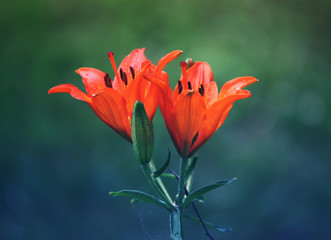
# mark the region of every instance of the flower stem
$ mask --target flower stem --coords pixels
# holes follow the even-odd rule
[[[169,201],[167,197],[160,188],[158,184],[156,184],[156,183],[153,177],[152,178],[152,173],[150,167],[147,165],[141,165],[143,171],[145,175],[149,182],[157,193],[158,193],[159,197],[164,201],[169,209],[170,210],[175,210],[175,208],[172,203],[173,202]]]
[[[180,161],[180,170],[178,186],[176,198],[176,202],[177,206],[181,207],[184,196],[185,176],[186,167],[188,159],[186,158],[181,158]]]
[[[194,202],[191,203],[191,204],[196,214],[197,215],[200,222],[201,223],[203,228],[204,228],[206,236],[211,240],[215,240],[214,239],[209,232],[207,228],[198,211],[196,207]],[[171,169],[168,170],[174,175],[177,180],[179,180],[179,177],[177,173],[176,173]],[[185,195],[188,196],[189,194],[189,193],[186,187],[184,186]]]
[[[182,227],[183,211],[184,209],[182,205],[184,196],[185,178],[186,167],[188,160],[188,158],[181,158],[180,161],[180,173],[179,177],[177,193],[175,201],[177,210],[171,213],[171,237],[175,240],[182,240],[183,238],[183,231]]]

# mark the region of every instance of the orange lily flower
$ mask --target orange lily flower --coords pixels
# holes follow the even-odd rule
[[[62,92],[68,93],[76,99],[85,101],[89,105],[99,118],[119,134],[131,143],[131,120],[134,103],[138,100],[144,104],[148,116],[151,122],[157,108],[158,88],[144,78],[144,73],[147,72],[154,77],[163,81],[167,81],[168,75],[162,69],[171,61],[181,54],[179,50],[171,52],[160,59],[157,66],[153,65],[144,55],[145,48],[134,50],[127,56],[123,60],[117,69],[113,54],[112,52],[107,53],[115,74],[114,81],[110,78],[108,73],[105,73],[97,69],[84,67],[77,70],[76,71],[82,78],[86,90],[86,94],[80,90],[75,86],[71,84],[62,84],[51,88],[48,92],[49,94]]]
[[[162,79],[158,79],[150,75],[145,77],[158,86],[162,94],[159,103],[160,109],[169,133],[179,154],[185,158],[192,156],[217,130],[223,123],[232,107],[233,103],[237,100],[250,97],[252,93],[242,88],[259,80],[253,77],[239,77],[225,83],[221,89],[220,93],[218,93],[218,88],[213,76],[212,70],[207,62],[194,62],[190,60],[187,67],[187,62],[181,62],[182,75],[176,86],[174,91],[169,87],[169,82]]]

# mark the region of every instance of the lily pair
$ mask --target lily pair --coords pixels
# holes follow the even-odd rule
[[[208,63],[189,60],[180,63],[182,74],[174,90],[170,87],[168,75],[163,69],[170,62],[179,56],[183,52],[179,50],[168,53],[158,61],[157,65],[152,64],[146,57],[144,48],[134,50],[127,56],[123,60],[117,68],[113,53],[109,51],[108,56],[114,72],[114,77],[112,81],[109,73],[93,68],[82,67],[76,71],[82,78],[86,90],[86,94],[71,84],[62,84],[49,89],[48,94],[63,92],[68,93],[76,99],[85,101],[92,109],[100,119],[128,141],[132,143],[131,130],[131,123],[133,107],[136,101],[142,102],[150,121],[153,119],[157,106],[159,106],[169,133],[176,148],[181,157],[187,158],[192,156],[214,133],[223,123],[236,100],[251,97],[250,92],[242,88],[258,80],[253,77],[239,77],[225,83],[219,92],[210,67]]]

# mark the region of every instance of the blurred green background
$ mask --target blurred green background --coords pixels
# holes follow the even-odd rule
[[[134,158],[131,145],[100,121],[85,103],[74,99],[67,94],[47,95],[48,88],[63,83],[72,83],[84,90],[81,78],[73,71],[82,66],[94,67],[113,74],[107,55],[107,51],[114,51],[117,64],[134,48],[146,47],[146,56],[155,63],[165,54],[178,48],[185,52],[167,67],[173,87],[180,74],[179,62],[188,57],[210,63],[219,87],[226,81],[239,76],[251,75],[261,80],[247,88],[253,93],[251,98],[236,102],[223,126],[200,151],[194,182],[195,187],[238,176],[236,182],[207,194],[207,203],[197,206],[205,220],[232,227],[232,233],[211,232],[215,239],[271,240],[276,239],[331,239],[329,228],[331,223],[330,152],[331,141],[330,54],[330,13],[331,5],[329,0],[303,1],[264,1],[260,0],[218,1],[187,1],[181,0],[139,1],[34,0],[2,0],[0,11],[1,130],[0,147],[0,239],[9,240],[32,239],[54,240],[61,239],[169,239],[168,213],[152,206],[141,204],[132,206],[127,198],[110,197],[107,192],[128,188],[138,189],[153,193]],[[171,167],[177,170],[178,158],[158,110],[154,122],[156,133],[154,158],[159,166],[165,160],[168,147],[173,151]],[[185,221],[185,239],[207,239],[198,224]],[[175,184],[169,180],[169,188],[175,191]]]

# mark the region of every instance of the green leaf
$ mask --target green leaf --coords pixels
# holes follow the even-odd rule
[[[163,173],[161,176],[162,177],[171,178],[172,179],[176,179],[176,177],[172,174]]]
[[[145,110],[143,103],[137,100],[133,109],[131,125],[131,132],[134,151],[137,158],[142,165],[144,165],[150,162],[152,156],[154,143],[154,136],[152,123],[150,121]]]
[[[237,179],[238,178],[233,178],[233,179],[225,181],[221,181],[213,184],[202,187],[196,190],[191,193],[184,199],[183,206],[184,208],[188,206],[191,202],[199,198],[204,194],[212,190],[230,183]]]
[[[220,232],[229,232],[233,230],[229,227],[224,226],[220,226],[215,224],[204,221],[203,222],[205,225],[206,226],[212,229],[216,230]],[[200,220],[197,218],[193,217],[189,215],[182,215],[186,218],[201,224]]]
[[[145,202],[154,204],[162,207],[166,207],[166,205],[164,202],[157,198],[151,195],[141,191],[135,190],[120,190],[122,191],[114,192],[113,192],[108,193],[112,196],[123,196],[130,197],[137,200]]]
[[[152,175],[155,179],[156,178],[158,177],[161,176],[168,166],[170,162],[171,154],[170,150],[169,152],[168,150],[168,156],[166,161],[159,170],[155,171]]]
[[[204,203],[206,199],[203,195],[201,196],[200,197],[196,199],[199,203]]]

